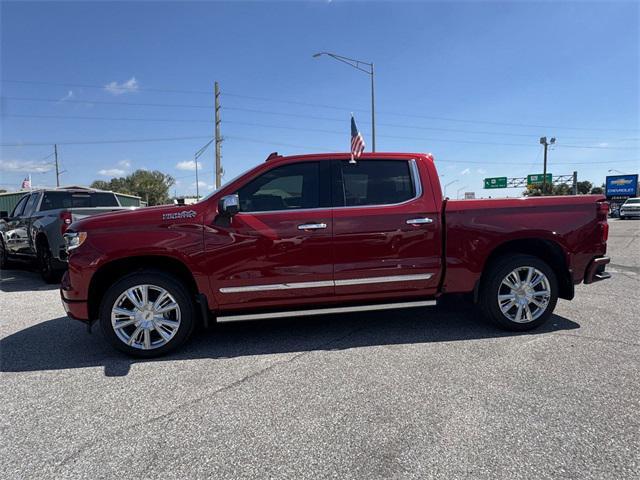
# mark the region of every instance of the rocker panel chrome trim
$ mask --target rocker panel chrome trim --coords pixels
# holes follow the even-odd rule
[[[352,312],[369,311],[399,309],[432,306],[436,305],[436,300],[428,300],[424,301],[408,302],[383,304],[362,305],[347,307],[332,307],[328,308],[287,311],[263,313],[217,316],[217,322],[226,322],[267,319],[288,317],[311,316],[315,315],[348,313]]]

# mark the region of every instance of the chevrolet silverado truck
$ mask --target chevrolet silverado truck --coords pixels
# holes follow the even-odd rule
[[[0,217],[0,268],[6,268],[11,261],[19,261],[36,262],[42,277],[47,283],[54,283],[59,280],[66,265],[67,255],[63,235],[72,222],[90,216],[117,210],[132,210],[128,207],[121,207],[116,195],[112,192],[89,189],[81,187],[62,187],[64,188],[34,190],[24,195],[18,202],[10,214],[3,213]]]
[[[550,318],[558,299],[573,299],[575,285],[608,279],[606,250],[608,206],[603,196],[591,195],[454,201],[443,197],[433,157],[427,154],[369,153],[352,163],[348,154],[326,154],[283,157],[273,153],[267,160],[194,205],[152,207],[130,213],[112,213],[73,222],[66,234],[70,263],[61,285],[61,298],[69,317],[91,324],[98,321],[106,338],[118,349],[134,356],[153,357],[175,349],[188,339],[197,323],[236,321],[431,306],[446,294],[468,294],[488,319],[507,329],[522,331],[538,327]]]

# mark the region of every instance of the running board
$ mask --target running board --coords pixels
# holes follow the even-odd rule
[[[396,303],[362,305],[345,307],[336,307],[316,309],[312,309],[251,314],[231,315],[225,315],[216,317],[218,322],[226,322],[267,319],[289,317],[312,316],[312,315],[335,314],[368,311],[399,309],[432,306],[436,305],[436,300],[421,301]]]

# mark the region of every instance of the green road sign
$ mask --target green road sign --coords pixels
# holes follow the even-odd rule
[[[487,189],[502,188],[506,188],[507,184],[507,177],[494,177],[492,178],[485,178],[484,181],[484,188]]]
[[[543,183],[543,178],[544,178],[543,174],[531,174],[527,176],[527,185],[538,185]],[[552,183],[552,175],[551,173],[547,173],[547,184],[551,185]]]

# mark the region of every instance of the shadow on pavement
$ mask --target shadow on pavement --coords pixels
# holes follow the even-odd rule
[[[48,284],[43,281],[39,273],[33,271],[17,270],[0,270],[0,291],[9,293],[14,292],[39,291],[59,289],[59,284]]]
[[[19,372],[68,369],[104,366],[106,376],[127,376],[132,364],[141,362],[206,358],[223,358],[320,350],[338,350],[371,346],[446,342],[507,337],[522,335],[540,335],[555,331],[577,329],[579,324],[555,314],[543,327],[531,332],[519,333],[503,331],[483,320],[473,306],[455,298],[438,307],[302,318],[222,324],[205,331],[196,331],[190,342],[174,354],[151,360],[130,358],[114,350],[103,337],[98,326],[94,326],[93,334],[89,335],[84,325],[64,317],[49,320],[17,332],[0,340],[0,372]]]

